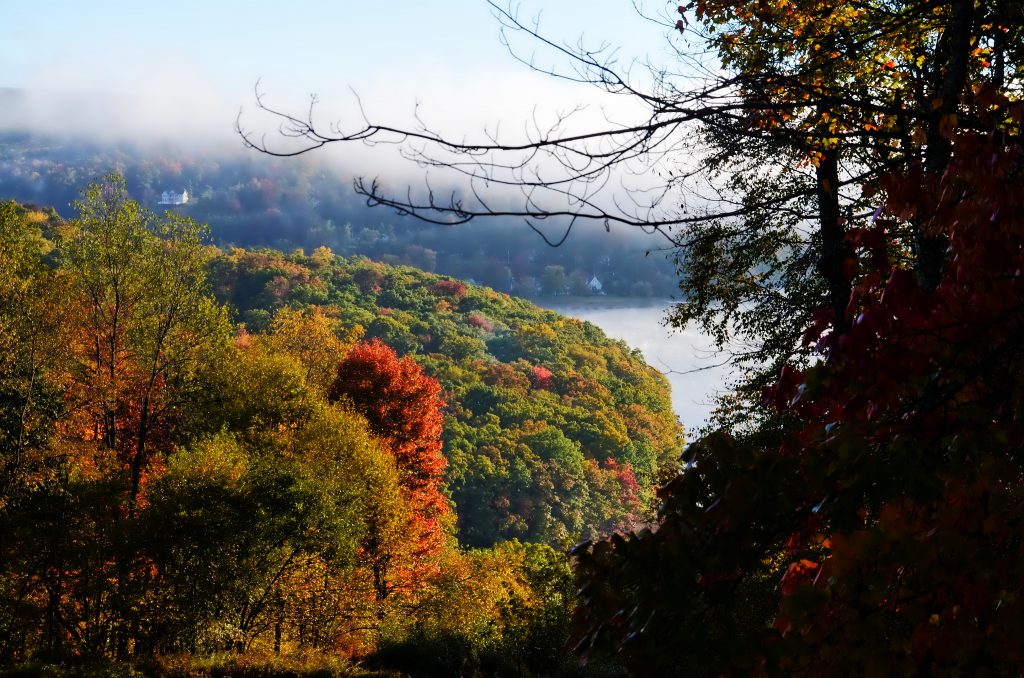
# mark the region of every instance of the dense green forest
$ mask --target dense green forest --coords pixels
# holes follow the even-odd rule
[[[124,175],[131,196],[152,209],[167,209],[158,205],[164,191],[188,192],[189,201],[173,209],[210,226],[213,240],[222,246],[269,247],[285,251],[326,246],[342,256],[362,255],[386,263],[407,265],[472,281],[505,292],[528,297],[596,294],[590,282],[596,277],[602,294],[633,297],[669,297],[678,291],[675,264],[669,259],[666,239],[629,230],[577,229],[572,247],[550,248],[518,219],[489,225],[435,226],[393,213],[368,208],[364,199],[353,193],[343,166],[319,158],[277,159],[242,153],[239,148],[218,146],[189,152],[167,146],[115,144],[26,132],[0,132],[0,196],[57,209],[62,216],[69,217],[81,186],[114,171]],[[0,91],[0,103],[19,94]],[[551,227],[552,240],[560,235],[559,226]]]
[[[491,290],[409,268],[338,258],[324,247],[311,254],[218,249],[204,242],[205,228],[177,214],[155,215],[129,198],[119,176],[87,188],[72,220],[7,201],[0,209],[2,288],[0,322],[3,461],[0,491],[0,662],[55,661],[131,660],[141,670],[182,676],[202,669],[203,658],[231,652],[237,670],[354,670],[351,659],[424,673],[578,671],[565,651],[574,582],[564,550],[575,541],[635,527],[654,519],[654,485],[675,471],[682,438],[664,379],[621,342],[608,340],[598,329]]]

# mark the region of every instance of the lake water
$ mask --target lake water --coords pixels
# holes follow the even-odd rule
[[[550,299],[539,303],[544,306],[564,315],[591,322],[602,329],[608,336],[622,340],[632,347],[640,349],[649,364],[666,375],[672,389],[673,408],[689,432],[707,422],[715,393],[723,390],[730,374],[730,367],[720,365],[725,358],[714,353],[707,337],[689,328],[682,330],[666,327],[663,323],[670,302],[660,301],[627,303],[623,301],[602,303],[588,299],[585,303],[551,303]]]

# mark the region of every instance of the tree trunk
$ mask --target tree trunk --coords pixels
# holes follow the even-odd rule
[[[851,291],[851,285],[844,268],[847,260],[851,255],[844,239],[845,231],[840,213],[838,194],[838,149],[828,149],[822,152],[821,159],[816,169],[817,191],[819,211],[819,229],[821,237],[821,255],[818,268],[827,285],[829,306],[834,312],[834,332],[845,333],[849,328],[849,320],[846,315]]]
[[[926,179],[937,181],[945,171],[952,154],[951,130],[957,126],[952,121],[958,110],[961,96],[966,85],[971,51],[972,28],[974,19],[974,0],[957,0],[951,4],[952,14],[936,49],[932,101],[922,102],[930,112],[926,133],[925,165]],[[920,287],[927,291],[934,290],[940,283],[947,245],[946,238],[925,232],[915,225],[915,271]]]

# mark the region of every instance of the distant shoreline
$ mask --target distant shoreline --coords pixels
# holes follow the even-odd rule
[[[527,298],[531,303],[542,308],[559,312],[565,309],[574,309],[646,308],[667,307],[678,301],[676,300],[652,297],[602,296],[570,296]]]

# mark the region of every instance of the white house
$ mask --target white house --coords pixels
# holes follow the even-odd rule
[[[587,284],[590,290],[594,293],[602,293],[603,286],[595,274],[590,280]]]
[[[180,205],[188,203],[189,199],[187,190],[183,190],[180,194],[174,191],[170,191],[164,190],[161,195],[161,198],[158,204],[165,205]]]

